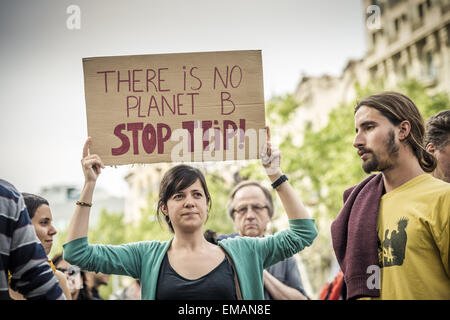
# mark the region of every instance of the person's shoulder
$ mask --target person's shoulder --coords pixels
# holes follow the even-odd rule
[[[0,179],[0,186],[5,188],[12,189],[16,190],[16,188],[9,182],[3,179]]]
[[[239,236],[239,234],[237,233],[234,233],[230,234],[225,234],[219,235],[217,239],[219,240],[217,241],[222,241],[222,240],[234,238]]]
[[[0,200],[1,216],[6,219],[7,223],[13,222],[17,228],[20,228],[31,223],[27,210],[25,203],[21,194],[16,188],[15,186],[5,180],[0,179]]]
[[[16,204],[21,196],[20,193],[16,188],[16,187],[7,181],[2,179],[0,179],[0,199],[4,198],[2,199],[13,200]]]
[[[281,262],[285,264],[288,264],[297,265],[297,262],[294,256],[290,257],[289,257],[282,261]]]
[[[148,240],[146,241],[140,241],[126,244],[124,245],[131,246],[132,246],[143,252],[147,251],[162,250],[170,245],[171,240],[164,241],[160,240]]]
[[[372,189],[375,185],[376,186],[380,184],[382,180],[382,175],[381,173],[379,174],[372,174],[368,176],[358,183],[344,190],[343,195],[343,200],[345,204],[354,190],[356,194],[360,192],[366,185],[370,186]]]
[[[268,271],[269,271],[272,275],[278,272],[284,272],[284,273],[288,270],[290,266],[294,265],[297,266],[296,263],[296,261],[294,257],[289,257],[272,265],[265,269]]]
[[[278,268],[288,269],[293,266],[297,267],[297,262],[293,255],[279,262],[272,266],[272,267],[276,266]]]
[[[447,212],[447,216],[448,214],[448,209],[450,206],[450,183],[445,182],[441,180],[434,178],[432,179],[439,180],[436,182],[437,188],[436,186],[436,191],[438,199],[437,201],[442,204],[443,209]]]
[[[221,246],[235,250],[251,250],[256,246],[254,245],[258,243],[263,239],[259,237],[237,236],[234,237],[230,237],[219,241],[218,244]]]
[[[434,195],[435,197],[439,197],[450,198],[450,183],[448,183],[440,179],[434,177],[430,174],[426,174],[423,178],[423,183],[420,187],[424,189],[424,191],[429,193],[430,195]]]
[[[448,220],[449,216],[448,212],[450,205],[450,184],[434,177],[429,174],[425,174],[423,178],[422,183],[420,183],[415,191],[415,194],[423,194],[422,199],[426,199],[426,200],[429,205],[431,218],[434,220],[436,219],[440,221],[441,219]]]

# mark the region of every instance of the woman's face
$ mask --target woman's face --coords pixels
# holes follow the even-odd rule
[[[36,233],[44,248],[47,255],[50,253],[52,247],[53,241],[53,237],[57,232],[52,223],[52,215],[50,209],[48,205],[42,204],[44,205],[39,206],[34,215],[31,221],[35,229]]]
[[[202,228],[207,218],[208,210],[207,198],[206,197],[205,192],[199,179],[197,179],[192,185],[173,194],[168,200],[166,206],[163,205],[162,210],[165,215],[168,215],[172,223],[174,230],[192,231]]]

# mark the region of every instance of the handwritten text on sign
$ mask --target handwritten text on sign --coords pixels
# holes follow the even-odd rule
[[[117,164],[182,161],[215,161],[257,158],[261,144],[265,142],[265,125],[261,51],[231,51],[222,52],[171,54],[90,58],[83,59],[88,127],[88,134],[93,138],[91,152],[99,154],[106,165]]]

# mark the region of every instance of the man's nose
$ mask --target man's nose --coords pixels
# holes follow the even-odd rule
[[[253,210],[251,206],[248,206],[246,216],[247,219],[254,219],[256,218],[256,214],[254,210]]]
[[[359,148],[363,146],[364,145],[364,141],[362,135],[360,133],[356,133],[356,134],[353,141],[353,146],[358,149]]]

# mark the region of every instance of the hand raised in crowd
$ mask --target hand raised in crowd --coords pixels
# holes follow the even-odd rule
[[[270,139],[270,128],[266,125],[266,143],[264,144],[260,154],[261,162],[265,169],[268,176],[272,176],[281,175],[282,173],[280,165],[281,165],[281,152],[276,147],[272,146]]]
[[[83,172],[85,177],[85,182],[96,182],[97,179],[101,172],[101,169],[105,167],[101,159],[98,155],[94,154],[89,154],[89,149],[91,142],[91,136],[86,141],[84,145],[83,152],[83,157],[81,161],[82,165]]]

